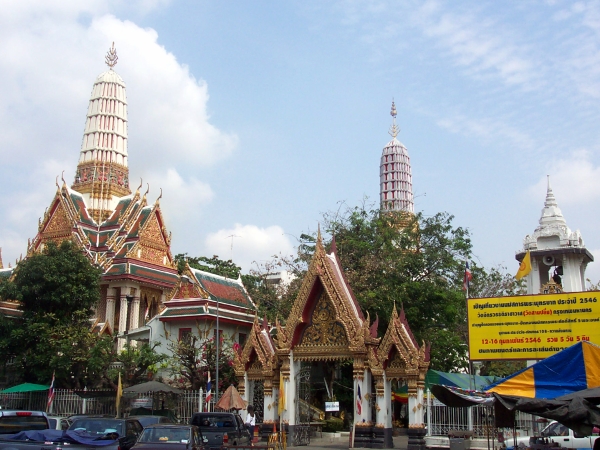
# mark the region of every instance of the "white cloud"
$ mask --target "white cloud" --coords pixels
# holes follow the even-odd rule
[[[508,124],[504,123],[499,119],[489,118],[483,118],[473,119],[459,114],[449,117],[445,117],[437,120],[437,125],[453,133],[461,134],[467,136],[472,136],[485,141],[496,141],[501,140],[506,141],[509,148],[516,147],[521,149],[525,148],[530,149],[535,147],[535,140],[528,134]]]
[[[554,159],[546,164],[546,172],[550,177],[550,182],[560,207],[570,205],[592,204],[600,199],[600,166],[596,166],[591,160],[592,153],[587,150],[578,150],[572,152],[561,159]],[[541,192],[546,192],[547,178],[544,176],[534,185],[530,187],[529,194],[534,198],[538,198]]]
[[[415,15],[415,23],[421,28],[424,35],[437,41],[437,45],[446,51],[449,56],[453,58],[456,64],[468,68],[473,74],[478,76],[492,74],[499,76],[509,85],[518,84],[523,86],[538,78],[535,72],[540,70],[539,64],[536,64],[523,42],[519,42],[516,36],[505,30],[498,23],[470,12],[462,11],[458,13],[446,11],[437,1],[426,1]]]
[[[190,225],[194,223],[202,213],[202,207],[212,201],[214,193],[209,185],[193,177],[185,179],[173,168],[168,168],[165,173],[159,172],[151,172],[143,179],[144,187],[139,191],[144,192],[148,183],[151,191],[148,195],[148,200],[158,197],[161,189],[163,195],[160,201],[161,209],[168,230],[172,232],[178,244],[183,243],[186,232],[191,233],[195,232]],[[137,180],[132,183],[132,189],[136,188],[139,182]]]
[[[223,229],[208,235],[205,241],[206,256],[218,255],[222,259],[231,259],[246,272],[258,263],[271,260],[272,256],[280,253],[284,255],[295,255],[295,249],[288,237],[280,226],[275,225],[264,228],[253,225],[236,224],[230,229]]]
[[[106,1],[50,0],[44,1],[16,0],[3,3],[0,13],[0,84],[3,88],[0,98],[0,157],[0,191],[12,193],[0,201],[3,213],[0,217],[0,245],[9,251],[7,241],[21,240],[21,248],[25,251],[27,238],[34,238],[38,217],[42,215],[55,190],[54,179],[64,171],[67,184],[71,184],[79,155],[89,98],[95,78],[106,69],[104,55],[114,40],[120,58],[116,70],[127,84],[130,179],[135,180],[140,176],[151,183],[153,198],[157,198],[159,186],[163,188],[163,207],[167,221],[175,236],[186,242],[194,231],[181,220],[182,211],[193,211],[191,216],[201,214],[200,207],[210,201],[213,195],[210,186],[193,176],[199,170],[229,157],[237,146],[237,137],[223,132],[210,123],[207,107],[209,97],[206,83],[194,77],[186,66],[159,44],[157,32],[111,15],[122,10],[143,14],[168,4],[169,0]]]
[[[600,283],[600,249],[595,249],[590,251],[594,257],[594,261],[588,265],[586,269],[586,273],[585,277],[590,280],[592,284]],[[587,282],[586,285],[590,285]]]

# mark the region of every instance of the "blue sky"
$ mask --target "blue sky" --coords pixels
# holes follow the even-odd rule
[[[570,228],[581,230],[588,249],[600,256],[598,199],[600,195],[599,143],[600,127],[600,3],[564,1],[291,1],[285,2],[61,0],[32,1],[8,0],[0,12],[0,190],[0,244],[5,265],[25,253],[27,240],[35,236],[38,220],[54,195],[57,174],[72,183],[81,143],[88,100],[95,77],[106,69],[104,55],[114,40],[120,58],[116,70],[126,81],[129,107],[129,165],[133,187],[139,178],[150,183],[150,200],[164,192],[162,204],[174,252],[231,258],[246,269],[276,253],[290,254],[300,233],[315,230],[323,212],[337,209],[340,202],[355,206],[367,198],[378,201],[379,156],[389,137],[391,99],[396,100],[400,138],[411,156],[416,210],[429,215],[446,210],[455,216],[455,224],[471,229],[475,261],[488,267],[501,265],[516,273],[515,252],[522,248],[522,239],[536,228],[546,193],[546,175],[550,175],[555,195]],[[587,275],[594,281],[600,279],[599,263],[591,263]]]

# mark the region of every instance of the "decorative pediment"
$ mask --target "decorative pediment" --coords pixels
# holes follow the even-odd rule
[[[426,371],[429,365],[429,347],[424,344],[419,347],[416,342],[404,315],[404,311],[399,315],[394,307],[387,331],[377,349],[372,351],[369,356],[369,363],[372,371],[377,374],[382,374],[384,370],[388,379],[409,376],[418,376],[421,372]]]
[[[166,267],[175,268],[172,255],[170,251],[170,237],[162,223],[162,218],[158,207],[155,206],[139,232],[139,240],[128,253],[126,257],[134,258],[139,260]]]
[[[345,279],[333,247],[330,256],[326,252],[319,232],[313,257],[289,316],[284,327],[276,320],[278,353],[286,354],[293,349],[295,358],[318,359],[334,359],[347,358],[357,354],[366,354],[367,346],[379,342],[370,336],[369,328],[357,304]]]
[[[307,323],[300,336],[298,344],[294,346],[294,357],[299,360],[307,359],[310,360],[327,360],[352,358],[352,353],[349,349],[349,342],[345,328],[335,315],[335,310],[332,301],[328,298],[327,293],[323,290],[318,298],[309,323]]]
[[[177,299],[206,299],[210,298],[210,294],[205,290],[200,285],[195,279],[189,266],[186,263],[186,268],[183,272],[176,286],[174,294],[172,298]]]
[[[246,371],[250,379],[257,379],[272,378],[277,367],[277,360],[273,343],[270,337],[266,321],[261,325],[256,315],[254,322],[248,338],[243,348],[240,352],[236,352],[234,356],[234,369],[238,377],[243,377]]]

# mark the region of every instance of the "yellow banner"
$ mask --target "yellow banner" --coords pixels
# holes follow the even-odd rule
[[[468,313],[469,341],[470,360],[543,359],[576,343],[585,340],[600,345],[600,291],[589,291],[585,292],[490,298],[479,298],[469,299],[467,303]]]

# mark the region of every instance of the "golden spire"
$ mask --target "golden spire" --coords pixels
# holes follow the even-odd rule
[[[393,118],[393,123],[391,127],[390,126],[389,134],[394,138],[396,138],[399,133],[400,129],[396,124],[396,120],[397,112],[394,101],[392,101],[392,105],[390,114]]]
[[[1,269],[5,268],[3,267],[2,258],[2,249],[0,246],[0,269]]]
[[[111,71],[116,64],[117,64],[118,58],[116,50],[113,42],[111,47],[107,53],[105,60],[106,63],[109,67]]]

